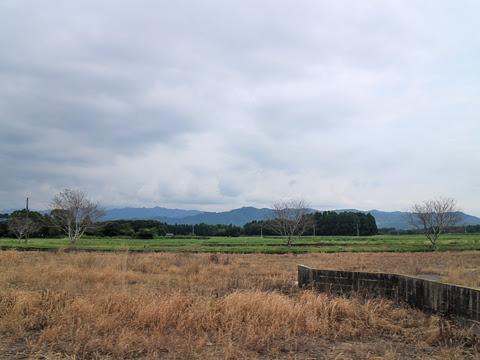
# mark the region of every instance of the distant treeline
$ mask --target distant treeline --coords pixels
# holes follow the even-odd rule
[[[154,220],[116,220],[102,222],[89,231],[86,235],[105,237],[119,236],[136,238],[151,239],[168,235],[181,236],[193,235],[202,236],[236,237],[241,236],[266,236],[277,235],[272,231],[268,221],[251,221],[242,226],[226,225],[222,224],[212,225],[202,223],[194,225],[176,224],[172,225]],[[314,217],[315,225],[303,235],[308,236],[369,236],[378,234],[393,235],[405,235],[416,234],[417,230],[401,230],[393,228],[382,228],[378,229],[374,218],[370,213],[366,214],[359,212],[343,212],[339,213],[328,211],[306,215]],[[29,236],[51,238],[65,236],[60,229],[52,225],[52,218],[47,214],[43,215],[34,211],[29,211]],[[15,233],[15,226],[22,222],[26,217],[26,210],[19,210],[9,214],[0,214],[0,237],[18,237]],[[458,226],[446,229],[446,233],[480,233],[480,225],[470,225],[466,226]]]
[[[154,220],[115,220],[97,223],[95,227],[89,230],[86,235],[102,237],[108,237],[121,236],[148,239],[170,235],[179,236],[193,235],[200,236],[216,236],[227,237],[271,235],[277,235],[271,229],[269,221],[254,221],[247,223],[243,226],[226,225],[222,224],[212,225],[202,223],[194,225],[176,224],[169,224]],[[370,213],[366,214],[359,212],[343,212],[339,213],[328,211],[305,215],[314,218],[315,225],[303,235],[308,236],[365,236],[376,235],[378,231],[374,217]],[[47,214],[43,215],[34,211],[29,211],[29,237],[56,237],[64,235],[59,229],[53,226],[52,218]],[[26,218],[26,210],[20,210],[9,214],[0,214],[0,237],[15,237],[14,223]]]
[[[378,231],[375,219],[370,213],[354,212],[342,212],[338,213],[331,211],[325,211],[322,213],[318,212],[314,213],[315,225],[315,234],[322,236],[350,236],[354,235],[365,236],[377,235]]]
[[[63,236],[63,232],[59,228],[52,226],[52,218],[47,214],[43,215],[35,211],[28,211],[29,237],[42,237],[53,238]],[[24,231],[22,224],[26,217],[26,209],[14,211],[10,214],[0,214],[0,237],[16,238],[19,231]]]
[[[464,225],[462,226],[449,227],[445,229],[444,233],[456,234],[463,233],[469,233],[471,234],[476,233],[480,233],[480,225]],[[420,232],[416,229],[402,230],[391,227],[389,228],[379,228],[378,233],[382,235],[410,235],[417,234]]]

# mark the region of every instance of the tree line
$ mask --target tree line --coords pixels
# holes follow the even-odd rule
[[[146,239],[153,239],[159,236],[180,235],[214,236],[271,235],[280,235],[288,247],[302,235],[325,236],[369,236],[379,234],[375,219],[370,213],[354,212],[338,212],[329,211],[309,213],[309,206],[303,198],[280,201],[273,204],[265,220],[247,223],[243,226],[225,225],[211,225],[203,223],[192,225],[177,224],[173,225],[153,220],[121,220],[104,222],[100,221],[106,211],[97,203],[90,201],[82,190],[64,189],[52,199],[50,214],[43,214],[28,210],[28,197],[26,209],[7,214],[0,214],[0,237],[9,237],[16,236],[21,243],[23,237],[28,244],[29,236],[52,237],[66,234],[72,246],[85,234],[95,236],[125,236]],[[454,229],[465,217],[458,207],[455,199],[441,197],[415,204],[407,215],[408,222],[419,232],[426,236],[434,247],[439,236],[449,229]],[[463,226],[466,233],[467,227]]]
[[[26,237],[28,231],[28,236],[38,238],[38,237],[55,238],[63,235],[63,232],[58,228],[54,226],[51,226],[52,222],[51,216],[47,214],[42,215],[41,213],[34,211],[28,211],[28,222],[26,219],[26,209],[15,211],[9,214],[0,214],[0,237],[17,238],[20,240]]]
[[[85,235],[101,237],[127,237],[145,239],[152,239],[172,234],[176,236],[185,236],[189,235],[219,237],[260,236],[273,236],[278,234],[269,220],[255,220],[240,226],[220,224],[214,225],[202,223],[193,225],[179,224],[169,224],[155,220],[114,220],[97,222],[85,231]],[[374,218],[370,213],[344,212],[339,213],[328,211],[303,215],[310,218],[312,226],[305,231],[304,235],[309,236],[353,236],[357,235],[362,236],[376,235],[378,231]],[[44,214],[34,211],[29,211],[29,236],[35,238],[44,237],[48,238],[64,236],[65,232],[58,226],[51,226],[55,223],[54,214]],[[25,236],[25,227],[26,209],[14,211],[10,214],[0,214],[0,237],[16,238],[21,239]]]
[[[473,234],[480,233],[480,225],[465,225],[461,226],[446,227],[444,232],[450,234]],[[401,229],[397,229],[393,227],[386,228],[379,228],[377,232],[381,235],[412,235],[422,233],[417,229],[406,229],[408,230]]]
[[[194,225],[178,224],[168,224],[153,220],[116,220],[97,223],[93,229],[86,231],[86,235],[104,237],[122,236],[126,237],[150,239],[168,234],[173,234],[177,236],[186,236],[194,234],[198,236],[224,236],[228,237],[247,236],[270,236],[279,235],[270,228],[265,220],[255,220],[240,226],[216,224],[212,225],[202,223]],[[356,224],[359,224],[359,236],[367,236],[379,234],[390,235],[408,235],[417,234],[419,230],[413,229],[404,230],[393,228],[380,228],[376,230],[375,218],[370,214],[348,212],[338,213],[327,211],[310,214],[315,220],[315,230],[306,231],[305,235],[310,236],[356,236]],[[51,238],[63,236],[65,234],[57,227],[51,226],[52,220],[50,214],[44,214],[34,211],[29,211],[30,236],[36,238],[44,237]],[[17,226],[25,222],[26,209],[14,211],[10,214],[0,214],[0,237],[7,238],[24,238],[24,225]],[[446,229],[446,233],[480,233],[480,225],[468,225],[451,227]]]

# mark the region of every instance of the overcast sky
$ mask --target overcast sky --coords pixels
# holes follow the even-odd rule
[[[302,196],[316,209],[405,210],[416,202],[439,196],[453,196],[464,211],[480,217],[480,2],[476,0],[452,1],[332,1],[328,0],[284,1],[251,0],[103,1],[26,1],[0,0],[0,209],[22,208],[28,195],[31,209],[47,209],[51,198],[63,188],[82,189],[93,199],[108,207],[161,207],[221,211],[247,206],[268,207],[276,200]]]

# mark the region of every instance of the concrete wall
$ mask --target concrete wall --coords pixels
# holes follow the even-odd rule
[[[313,287],[323,292],[343,294],[358,292],[364,295],[382,296],[403,301],[413,307],[429,312],[444,314],[461,323],[480,332],[480,290],[466,287],[456,286],[418,278],[394,274],[320,270],[313,269],[299,264],[298,273],[298,283],[300,287]]]

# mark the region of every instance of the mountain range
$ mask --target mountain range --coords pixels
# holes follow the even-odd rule
[[[152,208],[135,208],[131,207],[108,209],[103,220],[155,220],[172,224],[184,224],[191,225],[203,223],[212,225],[221,224],[242,226],[246,223],[256,220],[264,220],[266,215],[270,210],[266,208],[245,207],[223,212],[204,212],[195,210],[170,209],[156,206]],[[378,228],[410,229],[411,227],[406,221],[405,216],[407,212],[396,211],[390,212],[375,210],[366,211],[354,209],[342,209],[340,210],[331,210],[338,213],[345,211],[369,213],[374,216]],[[480,225],[480,218],[465,213],[463,225]],[[6,210],[0,210],[0,213],[12,213],[15,209],[8,209]],[[310,209],[310,212],[316,212],[321,210]],[[39,213],[48,213],[48,210],[44,210]]]
[[[168,223],[169,224],[186,224],[190,225],[204,223],[213,225],[220,224],[232,224],[238,226],[242,226],[246,223],[256,220],[264,220],[269,209],[265,208],[260,209],[253,207],[245,207],[223,212],[204,212],[196,210],[190,210],[170,209],[158,207],[152,208],[124,208],[107,210],[105,220],[131,220],[140,219],[145,220],[150,219]],[[375,210],[365,211],[353,209],[332,210],[338,212],[348,211],[369,213],[375,218],[378,228],[385,228],[408,229],[412,227],[405,220],[406,213],[401,211],[389,212]],[[465,219],[463,225],[480,225],[480,218],[471,215],[465,214]],[[319,211],[310,208],[310,212]]]
[[[118,220],[122,219],[129,220],[141,219],[143,220],[150,219],[168,223],[169,224],[183,224],[192,225],[201,223],[212,224],[210,225],[223,224],[241,226],[248,222],[265,219],[265,214],[270,209],[259,209],[252,207],[244,207],[224,212],[203,212],[195,210],[190,210],[170,209],[158,207],[152,208],[129,208],[106,210],[105,220]]]

